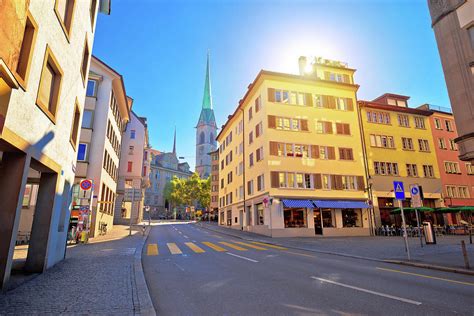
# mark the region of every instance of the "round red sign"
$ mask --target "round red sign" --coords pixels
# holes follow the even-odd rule
[[[92,185],[92,182],[93,181],[85,179],[87,180],[82,180],[80,183],[80,187],[81,189],[86,191],[91,189]]]

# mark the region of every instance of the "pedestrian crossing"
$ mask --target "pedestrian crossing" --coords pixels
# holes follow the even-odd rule
[[[225,252],[235,250],[240,251],[257,250],[262,251],[276,249],[281,250],[285,250],[288,248],[259,242],[250,242],[234,241],[230,242],[224,241],[214,242],[204,241],[202,242],[185,242],[181,245],[176,243],[167,243],[159,249],[159,245],[156,243],[148,243],[146,249],[146,256],[155,256],[167,254],[176,255],[181,255],[184,253],[194,253],[199,254],[213,251],[220,252]]]

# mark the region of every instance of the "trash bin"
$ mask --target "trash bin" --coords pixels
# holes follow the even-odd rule
[[[422,223],[423,227],[423,231],[425,238],[426,245],[427,244],[436,244],[436,237],[433,226],[432,226],[430,222],[424,222]]]

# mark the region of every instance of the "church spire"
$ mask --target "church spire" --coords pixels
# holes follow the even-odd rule
[[[173,150],[173,154],[177,155],[176,154],[176,127],[175,125],[174,135]]]
[[[203,100],[202,105],[202,109],[213,109],[212,100],[211,90],[210,73],[210,52],[208,51],[207,57],[206,76],[205,83]]]

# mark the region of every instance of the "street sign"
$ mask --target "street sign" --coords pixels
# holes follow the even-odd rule
[[[88,179],[87,179],[80,181],[80,188],[85,191],[90,190],[92,187],[92,181]]]
[[[405,198],[405,193],[404,189],[403,182],[399,181],[394,181],[393,184],[394,188],[395,196],[397,200],[404,200]]]
[[[421,198],[420,189],[418,185],[416,184],[412,184],[411,186],[410,184],[411,203],[413,208],[414,206],[415,208],[419,207],[422,207],[422,202]]]

